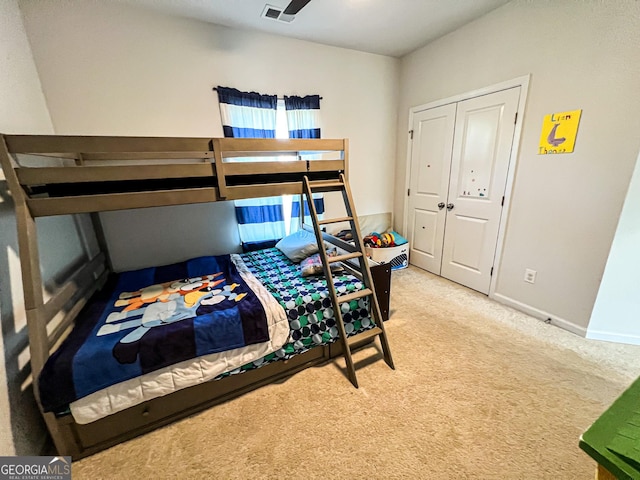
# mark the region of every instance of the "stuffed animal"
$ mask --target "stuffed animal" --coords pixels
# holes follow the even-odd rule
[[[381,239],[382,247],[392,247],[396,245],[394,235],[391,233],[385,233],[381,235]]]
[[[396,246],[394,234],[390,232],[381,234],[373,231],[370,235],[366,236],[363,240],[365,245],[369,246],[373,248],[384,248]]]

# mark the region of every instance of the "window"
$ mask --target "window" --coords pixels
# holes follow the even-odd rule
[[[319,94],[304,97],[290,96],[279,100],[276,95],[267,95],[254,92],[243,92],[229,87],[217,87],[222,123],[225,136],[230,137],[259,138],[320,138],[319,116],[320,100]],[[248,199],[235,201],[240,238],[243,244],[276,240],[298,229],[299,195],[287,195],[280,197],[273,197],[266,199]],[[296,160],[291,155],[282,156],[274,159],[283,161]],[[323,214],[323,200],[319,197],[317,213]],[[274,161],[273,157],[269,159],[262,156],[261,160]],[[239,157],[236,161],[248,161]]]

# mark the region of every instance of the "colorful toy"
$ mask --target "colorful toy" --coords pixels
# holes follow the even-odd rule
[[[370,235],[366,236],[363,240],[365,245],[369,246],[373,248],[384,248],[396,246],[394,232],[390,232],[381,234],[373,231]]]

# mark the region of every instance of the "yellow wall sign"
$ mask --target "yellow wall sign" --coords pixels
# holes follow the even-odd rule
[[[573,152],[579,123],[582,110],[571,111],[549,114],[544,117],[542,130],[540,140],[538,154],[552,154],[569,153]]]

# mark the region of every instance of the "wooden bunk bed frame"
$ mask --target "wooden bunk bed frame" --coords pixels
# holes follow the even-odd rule
[[[42,411],[37,384],[38,375],[47,359],[72,328],[76,317],[94,292],[102,287],[110,270],[109,259],[97,212],[150,207],[188,204],[287,194],[303,194],[303,176],[308,177],[319,185],[348,174],[348,140],[302,139],[279,140],[271,139],[61,136],[21,135],[0,135],[0,160],[15,206],[28,332],[34,393],[58,453],[79,459],[287,376],[313,365],[317,365],[342,354],[340,342],[316,347],[287,361],[276,362],[255,370],[190,387],[143,403],[88,424],[77,424],[71,414],[60,416]],[[40,268],[35,217],[78,213],[91,213],[101,252],[88,261],[45,302]],[[20,155],[50,157],[66,166],[40,167],[21,166],[17,160]],[[228,162],[224,160],[235,157],[270,157],[295,154],[295,162],[268,161]],[[300,153],[312,151],[333,152],[337,159],[300,161]],[[334,237],[324,234],[326,240],[343,247],[347,245]],[[371,342],[370,337],[359,343]],[[150,166],[149,161],[161,162]]]

